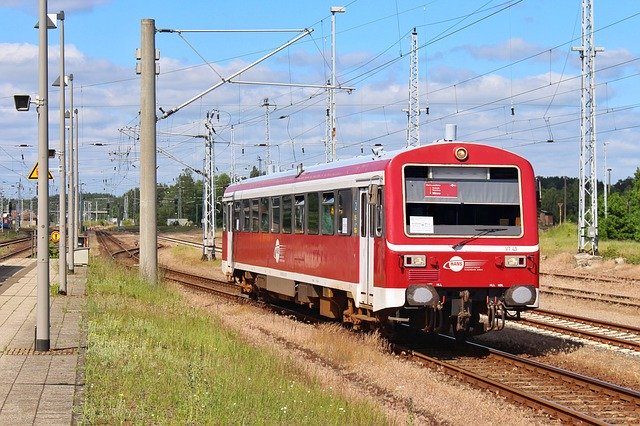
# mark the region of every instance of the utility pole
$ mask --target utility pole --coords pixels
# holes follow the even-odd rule
[[[270,113],[269,108],[272,107],[276,108],[276,104],[270,104],[268,98],[264,98],[263,103],[261,106],[265,107],[265,136],[266,156],[266,160],[267,174],[271,174],[272,165],[270,149]]]
[[[407,115],[408,120],[407,129],[407,147],[414,147],[420,145],[419,126],[419,116],[422,111],[428,113],[427,109],[420,109],[419,104],[419,83],[418,60],[418,44],[416,28],[414,26],[411,39],[410,62],[409,102],[408,108],[403,110]]]
[[[608,192],[609,194],[607,179],[607,170],[608,172],[607,163],[607,148],[606,148],[608,144],[606,141],[603,145],[604,157],[604,177],[603,181],[604,185],[604,208],[605,218],[609,217],[608,216]]]
[[[48,55],[47,0],[39,0],[39,85],[38,108],[38,164],[39,170],[37,183],[38,187],[37,259],[37,298],[35,344],[35,351],[46,352],[50,350],[50,337],[49,254],[48,238],[49,212],[49,199],[48,176],[49,165],[48,152],[49,137],[48,128]]]
[[[67,236],[66,185],[66,166],[65,147],[66,143],[65,120],[65,112],[66,108],[65,97],[66,75],[65,77],[64,34],[64,20],[65,16],[64,11],[60,11],[56,16],[60,22],[60,74],[59,78],[60,94],[60,129],[59,136],[60,140],[59,165],[60,163],[59,184],[59,211],[60,215],[59,222],[60,237],[59,242],[59,286],[58,293],[63,295],[67,294],[67,266],[65,262],[67,250],[66,240]]]
[[[155,21],[151,19],[142,19],[141,24],[141,45],[138,56],[139,62],[139,72],[141,76],[140,127],[140,220],[140,264],[139,271],[142,278],[147,280],[154,284],[157,282],[157,234],[156,203],[157,183],[156,166],[157,162],[156,153],[156,81],[155,83],[157,53],[155,47]]]
[[[212,120],[214,116],[213,112],[207,112],[205,126],[208,132],[205,138],[205,166],[203,192],[203,260],[215,260],[215,197],[216,193],[214,172],[215,168],[214,131]],[[216,111],[216,115],[219,119],[219,112]]]
[[[230,179],[233,184],[236,180],[236,154],[235,150],[234,129],[234,125],[231,125],[231,158],[231,174]]]
[[[332,62],[331,83],[331,87],[329,90],[329,95],[330,99],[329,104],[330,108],[329,111],[330,131],[331,151],[331,161],[336,161],[337,157],[337,146],[336,135],[337,131],[336,126],[336,105],[335,98],[336,76],[336,47],[335,38],[336,26],[335,13],[346,13],[346,7],[333,6],[330,8],[331,16],[331,40]]]
[[[73,87],[73,73],[68,76],[70,91],[70,108],[68,112],[69,123],[69,148],[68,171],[69,193],[67,209],[69,219],[68,230],[68,247],[67,264],[68,272],[72,274],[75,273],[74,267],[75,265],[74,251],[76,244],[75,233],[76,228],[74,214],[74,207],[76,200],[74,186],[74,152],[75,154],[74,143],[74,132],[78,130],[74,128],[74,120],[73,97],[74,92]],[[64,116],[67,117],[66,111]]]
[[[581,120],[580,124],[581,136],[579,174],[579,186],[578,252],[588,252],[594,255],[598,255],[598,227],[596,149],[596,108],[595,85],[595,56],[597,52],[603,52],[603,48],[594,47],[593,12],[592,0],[582,0],[582,46],[572,48],[572,50],[580,52],[581,58]]]

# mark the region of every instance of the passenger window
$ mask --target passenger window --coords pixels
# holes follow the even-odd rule
[[[223,232],[225,232],[229,229],[228,224],[228,210],[227,210],[231,204],[229,203],[222,203],[222,214],[223,212],[222,228]]]
[[[269,232],[269,198],[260,198],[260,232]]]
[[[233,222],[233,227],[232,227],[234,231],[240,231],[241,227],[241,204],[238,200],[234,203]]]
[[[333,192],[324,192],[322,195],[322,235],[333,235],[334,233],[335,202],[335,197]]]
[[[338,235],[350,235],[351,233],[352,200],[352,193],[351,189],[347,189],[338,191]]]
[[[251,231],[250,230],[250,200],[243,200],[242,202],[243,224],[242,231],[247,232]]]
[[[296,234],[300,234],[304,233],[304,226],[305,220],[304,216],[305,210],[305,195],[296,195],[295,198],[294,224],[294,230]]]
[[[257,199],[252,199],[251,202],[251,231],[254,232],[258,232],[259,230],[259,200]]]
[[[280,214],[280,201],[281,201],[279,197],[272,197],[271,202],[271,233],[280,233],[280,225],[281,221]]]
[[[282,233],[291,233],[292,227],[292,195],[287,195],[282,197]]]
[[[319,196],[317,192],[307,194],[307,220],[308,225],[307,232],[308,234],[317,235],[319,231]]]

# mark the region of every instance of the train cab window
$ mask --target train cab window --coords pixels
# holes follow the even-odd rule
[[[317,235],[319,232],[319,196],[317,192],[307,193],[307,233],[313,235]]]
[[[269,198],[261,198],[260,201],[260,232],[269,232]]]
[[[223,215],[222,226],[223,233],[229,230],[230,229],[228,225],[228,209],[230,205],[230,203],[222,203],[222,211]]]
[[[282,197],[282,229],[281,227],[283,233],[291,233],[292,227],[292,195],[287,195]]]
[[[338,235],[351,235],[352,209],[352,189],[346,189],[344,190],[339,190],[338,193]]]
[[[333,192],[324,192],[322,195],[322,235],[333,235],[335,226],[335,196]]]
[[[306,231],[304,230],[305,220],[305,195],[296,195],[294,199],[295,203],[294,218],[294,232],[297,234],[302,234]]]
[[[404,168],[405,198],[405,228],[407,235],[414,236],[445,235],[473,236],[483,231],[492,230],[487,236],[515,236],[521,234],[521,203],[519,169],[512,166],[489,167],[485,166],[439,166],[411,165]]]
[[[271,229],[270,229],[272,233],[280,233],[281,215],[280,217],[281,209],[281,202],[280,197],[272,197],[271,200]]]
[[[259,200],[257,199],[252,199],[251,202],[251,231],[254,232],[258,232],[259,230],[259,219],[260,221],[259,212]]]
[[[235,203],[234,201],[233,222],[233,230],[236,231],[240,231],[241,229],[241,203],[237,200]]]
[[[243,200],[242,203],[242,214],[243,220],[242,231],[247,232],[251,231],[250,230],[251,219],[250,200]]]

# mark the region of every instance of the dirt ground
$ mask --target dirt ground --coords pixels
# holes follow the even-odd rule
[[[547,417],[528,409],[515,406],[488,392],[475,389],[439,372],[418,367],[385,352],[384,343],[377,335],[354,337],[351,332],[331,325],[314,326],[305,324],[252,307],[225,302],[211,303],[209,297],[185,291],[187,300],[221,318],[230,327],[238,331],[246,340],[299,363],[303,370],[325,382],[328,389],[358,398],[370,399],[386,409],[391,419],[397,424],[487,424],[499,419],[501,424],[547,424],[551,422]],[[640,391],[640,357],[586,345],[568,338],[556,338],[508,326],[504,331],[488,333],[475,339],[480,343],[486,343],[551,364]],[[615,305],[549,296],[541,299],[541,308],[587,316],[638,326],[640,319],[636,310]],[[550,259],[542,259],[542,272],[580,273],[595,276],[615,276],[640,279],[640,266],[611,261],[594,262],[589,266],[578,267],[572,254],[562,254]],[[541,279],[541,285],[554,285],[576,288],[588,288],[598,285],[600,291],[640,297],[640,287],[632,284],[597,284],[593,281],[588,282],[562,279],[547,276]],[[208,262],[180,254],[180,263],[191,272],[200,272],[212,277],[221,277],[220,270]],[[168,247],[159,251],[159,263],[175,263],[175,250]]]

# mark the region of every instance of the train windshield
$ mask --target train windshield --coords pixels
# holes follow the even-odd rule
[[[405,225],[406,233],[411,236],[469,236],[478,234],[483,228],[492,229],[491,236],[521,236],[521,196],[519,170],[515,167],[466,167],[407,165],[404,169],[405,199]]]

